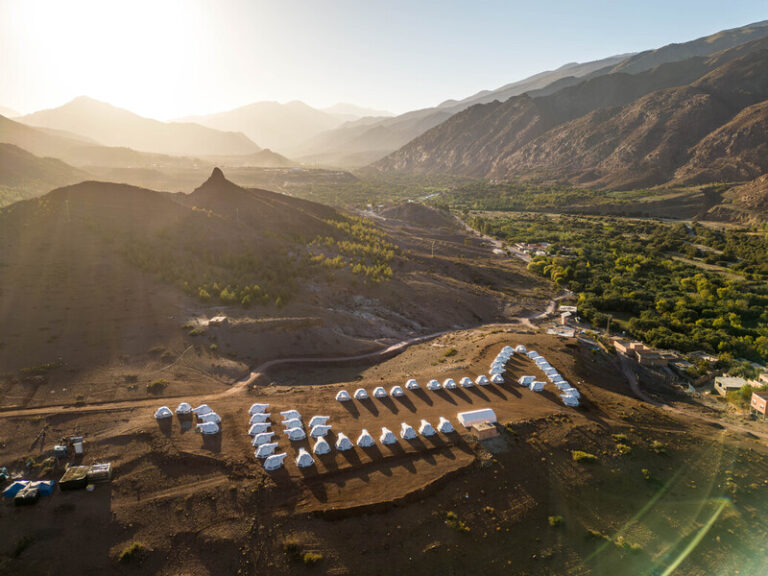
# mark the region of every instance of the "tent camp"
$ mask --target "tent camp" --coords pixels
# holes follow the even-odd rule
[[[443,388],[446,389],[454,389],[458,388],[456,383],[452,378],[447,378],[443,383]]]
[[[380,438],[380,443],[387,445],[396,444],[397,440],[393,432],[386,427],[382,427],[382,432]]]
[[[495,423],[498,420],[492,408],[485,408],[476,410],[458,413],[457,418],[461,424],[468,428],[476,423],[485,422]]]
[[[270,442],[257,446],[255,452],[255,456],[260,459],[265,458],[273,454],[278,446],[278,442]]]
[[[274,432],[266,432],[255,435],[253,439],[252,444],[254,446],[259,446],[271,442],[274,436]]]
[[[407,440],[411,440],[417,438],[417,434],[413,427],[408,424],[403,422],[401,425],[401,430],[400,434],[403,439]]]
[[[464,376],[460,381],[460,385],[463,387],[470,387],[474,386],[474,382],[471,378]]]
[[[330,425],[319,424],[311,428],[310,435],[313,438],[317,438],[321,437],[326,436],[333,426]]]
[[[383,387],[376,387],[373,391],[373,396],[380,399],[382,398],[386,398],[388,395],[386,391]]]
[[[297,427],[293,427],[285,429],[285,435],[292,441],[298,441],[306,439],[306,434],[303,428]]]
[[[219,433],[220,429],[217,423],[213,422],[204,422],[197,425],[197,430],[201,433],[207,435],[211,435]]]
[[[322,455],[327,454],[331,451],[331,447],[325,438],[321,437],[316,440],[312,450],[315,455]]]
[[[310,467],[314,465],[314,460],[310,454],[303,448],[300,448],[296,459],[296,463],[299,468],[303,468]]]
[[[178,406],[176,410],[176,414],[179,415],[187,415],[191,413],[192,412],[192,408],[190,404],[186,402],[181,402]]]
[[[420,423],[419,432],[422,436],[431,436],[436,433],[434,428],[429,422],[424,419],[422,419]]]
[[[170,409],[166,406],[160,406],[154,414],[154,417],[159,420],[163,419],[172,418],[173,414]]]
[[[485,375],[481,375],[476,378],[475,382],[477,385],[484,386],[490,384],[490,382],[487,376]]]
[[[274,454],[267,457],[264,463],[264,470],[271,471],[279,469],[283,467],[284,460],[288,455],[285,453],[278,454]]]
[[[267,404],[253,403],[249,409],[249,414],[252,415],[258,413],[262,413],[266,412],[269,407],[269,404]]]
[[[362,388],[360,388],[355,391],[354,396],[355,400],[364,400],[368,399],[368,394],[366,390]]]
[[[396,385],[392,387],[390,391],[390,395],[393,397],[401,397],[405,396],[405,392],[401,386]]]
[[[418,383],[415,379],[410,379],[405,383],[405,388],[409,390],[416,390],[420,388],[420,387]]]
[[[192,412],[198,416],[198,417],[212,412],[214,411],[206,404],[203,404],[193,409],[192,408]]]
[[[315,415],[310,419],[308,424],[308,428],[313,428],[318,425],[326,425],[330,418],[329,416]]]
[[[301,414],[296,410],[286,410],[288,411],[284,411],[280,412],[280,414],[283,418],[285,420],[297,419],[301,419]]]
[[[268,422],[270,418],[269,414],[265,413],[252,414],[249,420],[249,426],[257,423],[263,423]]]
[[[337,439],[335,444],[337,451],[344,451],[352,449],[353,445],[350,439],[343,433],[337,433]]]
[[[335,399],[340,402],[344,402],[349,401],[352,399],[349,393],[345,390],[340,390],[336,395]]]
[[[534,381],[529,385],[529,389],[534,392],[539,392],[543,390],[546,384],[545,382],[541,381]]]
[[[218,414],[214,412],[210,412],[210,413],[200,416],[199,419],[200,422],[212,422],[218,424],[222,421]]]
[[[249,428],[248,435],[253,436],[269,431],[270,423],[255,423]]]
[[[454,432],[454,428],[449,420],[441,416],[439,420],[438,431],[445,434]]]
[[[286,429],[291,428],[303,428],[303,422],[298,418],[293,418],[285,420],[280,424]]]
[[[369,433],[367,429],[362,429],[361,433],[357,439],[357,444],[359,447],[366,448],[371,447],[375,445],[375,441],[372,435]]]
[[[493,374],[491,377],[491,382],[494,384],[504,384],[504,377],[500,374]]]
[[[431,379],[427,384],[427,389],[432,391],[436,390],[440,390],[442,387],[439,381],[435,379]]]
[[[519,385],[528,387],[534,380],[535,382],[535,376],[529,375],[523,375],[525,376],[521,376],[518,380]]]

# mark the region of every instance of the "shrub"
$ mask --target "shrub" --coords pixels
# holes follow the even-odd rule
[[[12,552],[12,558],[18,558],[33,542],[33,538],[29,536],[23,536],[17,541]]]
[[[444,355],[446,357],[451,357],[456,356],[458,352],[457,349],[453,348],[451,348],[447,350]]]
[[[562,525],[564,521],[563,517],[559,515],[555,515],[553,516],[549,516],[548,518],[548,522],[551,527],[558,527]]]
[[[151,550],[141,542],[135,541],[125,547],[120,553],[117,560],[121,563],[128,563],[135,560],[139,560]]]
[[[630,551],[634,553],[638,552],[642,550],[642,546],[636,543],[631,543],[626,540],[623,536],[618,536],[614,541],[615,546],[621,550]]]
[[[646,481],[650,481],[652,480],[652,476],[648,468],[642,468],[641,472],[643,476]]]
[[[628,444],[629,440],[626,434],[620,433],[616,433],[618,434],[613,434],[613,438],[615,442],[620,443]]]
[[[631,446],[622,443],[618,443],[617,445],[616,443],[616,448],[619,455],[625,455],[630,454],[632,450]]]
[[[650,445],[649,450],[657,454],[666,454],[666,448],[664,444],[658,440],[654,440]]]
[[[577,462],[589,463],[597,461],[597,457],[593,454],[584,451],[578,450],[571,450],[572,459]]]
[[[470,533],[470,527],[465,523],[459,519],[456,513],[450,511],[446,513],[446,517],[445,524],[450,527],[463,533]]]
[[[163,392],[167,387],[169,383],[166,379],[160,379],[147,384],[146,389],[147,393],[152,394],[159,394]]]
[[[319,553],[313,552],[306,552],[303,556],[303,560],[304,564],[308,566],[312,566],[318,563],[323,560],[323,555]]]
[[[202,327],[198,327],[191,329],[188,333],[188,335],[193,337],[198,336],[204,335],[206,330]]]

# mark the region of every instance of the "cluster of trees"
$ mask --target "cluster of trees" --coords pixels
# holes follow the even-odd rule
[[[595,325],[605,326],[609,320],[635,337],[658,347],[689,351],[701,349],[720,355],[725,362],[737,357],[768,361],[768,240],[766,234],[740,230],[712,230],[699,225],[669,224],[652,221],[564,216],[520,215],[513,218],[474,218],[471,223],[478,229],[512,242],[549,242],[553,245],[545,256],[536,256],[528,269],[578,293],[579,314]],[[717,266],[707,265],[711,259]]]

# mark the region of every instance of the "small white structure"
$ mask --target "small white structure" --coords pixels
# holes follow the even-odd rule
[[[273,454],[278,446],[278,442],[270,442],[272,443],[267,443],[257,446],[254,453],[257,458],[262,459],[267,457]]]
[[[443,388],[446,389],[456,389],[457,385],[455,381],[451,378],[447,378],[443,383]]]
[[[397,440],[393,432],[386,427],[382,427],[382,432],[380,438],[380,442],[385,445],[396,444]]]
[[[531,383],[535,381],[535,376],[529,375],[523,375],[525,376],[521,376],[518,380],[518,385],[528,387]]]
[[[354,398],[357,400],[365,400],[369,398],[368,394],[366,390],[362,388],[358,388],[354,393]]]
[[[461,424],[468,428],[473,424],[481,422],[487,422],[494,423],[498,420],[492,408],[484,408],[476,410],[458,413],[457,418]]]
[[[296,410],[291,409],[293,410],[289,410],[281,412],[280,413],[284,420],[301,419],[301,414]]]
[[[299,468],[305,468],[310,467],[314,465],[314,460],[310,454],[303,448],[300,448],[296,459],[296,463]]]
[[[311,428],[310,433],[311,438],[317,438],[326,436],[333,426],[330,425],[319,424]]]
[[[303,425],[302,421],[298,418],[293,418],[285,420],[280,424],[286,429],[293,428],[302,428],[303,430]]]
[[[439,390],[442,388],[442,387],[439,381],[435,379],[431,379],[427,384],[427,389],[432,391]]]
[[[515,352],[523,354],[527,354],[527,350],[526,346],[522,345],[517,345],[515,348]]]
[[[401,425],[401,429],[400,434],[401,438],[407,440],[411,440],[417,438],[417,434],[413,427],[408,424],[403,422]]]
[[[388,395],[386,391],[383,387],[379,386],[380,387],[376,387],[373,391],[373,396],[380,399],[382,398],[386,398]]]
[[[314,415],[310,420],[308,424],[308,428],[312,428],[318,425],[326,425],[330,419],[330,416]]]
[[[181,402],[178,406],[176,410],[176,414],[179,415],[187,415],[191,413],[192,412],[192,408],[190,404],[186,402]]]
[[[501,351],[501,352],[510,356],[514,354],[515,350],[512,346],[506,345],[506,347],[505,345]]]
[[[337,451],[344,451],[348,450],[353,449],[353,445],[350,439],[343,433],[339,433],[335,444]]]
[[[166,406],[160,406],[154,414],[154,417],[159,420],[170,418],[172,418],[173,414],[171,410]]]
[[[361,433],[357,439],[357,446],[364,448],[372,447],[375,445],[375,441],[372,435],[368,431],[367,429],[362,429]]]
[[[422,419],[420,423],[419,434],[426,437],[433,436],[436,432],[433,426],[429,422],[424,419]]]
[[[485,375],[481,375],[476,378],[475,383],[476,384],[480,386],[484,386],[490,384],[490,382],[489,378]]]
[[[252,445],[255,447],[271,442],[274,436],[274,432],[263,432],[255,435],[252,441]]]
[[[278,454],[274,454],[267,457],[264,463],[264,468],[268,471],[273,471],[279,469],[283,467],[283,462],[287,455],[286,453],[282,453]]]
[[[269,431],[270,423],[255,423],[249,428],[248,435],[253,436]]]
[[[324,455],[330,453],[331,449],[330,445],[324,437],[321,437],[316,440],[312,450],[315,455]]]
[[[285,429],[285,435],[292,441],[300,441],[306,439],[306,434],[303,428],[297,427],[294,427]]]
[[[572,388],[571,387],[570,383],[564,380],[556,380],[558,381],[554,381],[555,386],[561,391],[568,388]]]
[[[410,379],[405,383],[405,388],[409,390],[416,390],[420,388],[420,387],[418,383],[415,379]]]
[[[504,384],[504,378],[502,374],[493,374],[490,379],[493,384]]]
[[[562,400],[565,405],[571,407],[578,407],[579,405],[579,399],[575,396],[562,394],[561,397]]]
[[[577,398],[581,397],[580,393],[577,389],[572,387],[567,387],[569,388],[561,388],[560,391],[565,395],[573,396]]]
[[[219,427],[217,423],[211,422],[206,422],[197,424],[197,429],[203,434],[207,435],[211,435],[219,433]]]
[[[460,385],[465,388],[474,386],[474,382],[471,378],[464,376],[460,381]]]
[[[349,401],[352,399],[349,393],[345,390],[340,390],[336,395],[335,399],[340,402],[344,402]]]
[[[192,412],[198,416],[200,416],[213,412],[213,411],[207,404],[203,404],[193,409],[192,408]]]
[[[214,412],[210,412],[210,413],[200,416],[199,419],[200,422],[213,422],[217,424],[221,423],[221,418],[218,414]]]
[[[496,366],[492,366],[489,372],[492,375],[496,375],[496,374],[500,375],[505,373],[506,369],[503,367]]]
[[[249,422],[249,426],[257,423],[264,423],[269,421],[270,416],[266,413],[258,413],[250,416]]]
[[[546,383],[542,381],[534,381],[529,385],[529,389],[534,392],[541,392],[544,388]]]
[[[441,416],[439,420],[438,431],[445,434],[452,433],[455,431],[450,421],[445,418]]]
[[[390,391],[390,395],[393,397],[401,397],[405,396],[405,392],[401,386],[396,385],[392,387]]]
[[[269,404],[253,403],[249,409],[249,414],[251,415],[259,413],[263,413],[266,412],[269,407]]]
[[[534,359],[539,357],[540,356],[537,351],[533,350],[529,350],[531,351],[527,351],[526,354],[529,358]]]

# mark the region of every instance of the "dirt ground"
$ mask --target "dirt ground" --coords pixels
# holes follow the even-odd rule
[[[33,415],[0,414],[3,463],[16,471],[32,460],[27,476],[58,478],[62,470],[48,470],[41,459],[59,438],[76,433],[85,435],[85,462],[112,461],[115,481],[89,492],[56,493],[29,508],[0,505],[0,568],[16,574],[263,574],[386,574],[399,573],[579,574],[662,573],[674,564],[678,574],[748,573],[766,559],[764,540],[766,449],[759,441],[683,420],[633,398],[612,357],[557,337],[490,327],[449,333],[375,365],[324,367],[311,366],[270,372],[252,392],[246,387],[188,398],[195,402],[206,400],[223,418],[221,435],[210,440],[183,428],[177,417],[162,427],[153,418],[154,405],[116,404],[106,410],[75,412],[57,407],[43,408]],[[293,462],[299,445],[278,435],[279,449],[288,452],[285,470],[268,474],[254,457],[247,432],[248,408],[252,402],[269,402],[274,422],[280,409],[298,409],[306,420],[314,414],[330,415],[334,433],[345,432],[353,441],[363,427],[377,437],[382,425],[398,433],[400,421],[417,426],[421,417],[435,424],[441,414],[458,426],[457,411],[491,406],[499,418],[500,438],[479,443],[465,432],[386,447],[329,454],[304,473]],[[405,398],[341,404],[333,399],[339,389],[390,387],[414,376],[423,386],[428,379],[483,374],[502,345],[523,343],[545,355],[583,394],[582,407],[566,408],[549,389],[539,395],[514,384],[440,392],[407,393]],[[508,366],[508,381],[537,370],[531,361],[515,356]],[[573,449],[594,454],[596,462],[580,464],[571,457]],[[125,563],[117,558],[132,542],[144,547]],[[67,557],[67,563],[51,565],[50,558]],[[30,443],[45,428],[45,442]]]

